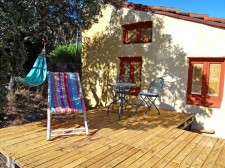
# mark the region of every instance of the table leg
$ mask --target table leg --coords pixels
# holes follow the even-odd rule
[[[121,94],[120,97],[120,101],[119,114],[119,121],[120,119],[121,114],[123,111],[123,94]]]

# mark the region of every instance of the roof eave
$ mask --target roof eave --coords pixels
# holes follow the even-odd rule
[[[152,13],[157,14],[163,15],[175,18],[184,20],[194,22],[203,24],[211,26],[213,26],[221,28],[225,28],[225,24],[223,23],[219,23],[207,20],[200,19],[188,16],[181,15],[173,13],[171,13],[163,11],[158,11],[152,10]]]

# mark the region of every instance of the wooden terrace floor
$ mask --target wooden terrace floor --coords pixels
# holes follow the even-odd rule
[[[106,110],[102,108],[88,111],[88,122],[91,135],[55,137],[50,141],[46,141],[46,121],[37,122],[8,128],[0,129],[0,152],[10,160],[10,158],[20,167],[29,168],[33,167],[38,168],[43,168],[47,167],[58,168],[64,167],[68,168],[75,167],[119,167],[117,168],[131,167],[135,168],[140,167],[172,167],[170,168],[179,167],[225,167],[225,140],[211,137],[179,129],[176,127],[182,127],[188,124],[192,120],[192,116],[187,114],[161,110],[160,117],[154,109],[145,116],[141,111],[137,116],[132,116],[128,110],[122,114],[122,120],[118,122],[118,116],[115,112],[111,112],[107,118],[106,114]],[[74,125],[77,122],[82,125],[82,116],[75,116],[75,118],[57,119],[54,120],[54,127],[60,127],[64,124]]]

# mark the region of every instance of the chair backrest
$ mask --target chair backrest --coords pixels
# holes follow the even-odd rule
[[[130,83],[130,77],[127,75],[120,75],[117,79],[117,83]]]
[[[160,77],[155,79],[151,82],[151,83],[149,87],[148,92],[153,93],[157,95],[159,95],[163,87],[164,83],[164,79]]]
[[[115,82],[120,83],[130,83],[130,77],[127,75],[120,75],[117,79],[117,81]],[[130,91],[130,87],[116,87],[115,90],[118,94],[118,92],[128,93]]]
[[[80,82],[79,74],[75,72],[49,72],[48,77],[48,94],[49,98],[48,103],[48,108],[54,112],[55,114],[64,113],[72,113],[85,112],[86,110],[82,92],[82,88]]]

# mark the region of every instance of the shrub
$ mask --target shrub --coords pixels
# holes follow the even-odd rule
[[[51,71],[65,71],[63,72],[70,71],[74,71],[81,72],[81,56],[82,46],[80,42],[77,46],[78,46],[76,54],[76,44],[65,45],[61,45],[52,51],[51,56],[51,60],[49,64],[48,65],[48,69]]]
[[[77,45],[78,47],[77,52],[76,54],[76,44],[65,45],[61,45],[57,47],[57,48],[53,50],[51,54],[53,58],[57,59],[66,63],[69,63],[74,62],[78,64],[80,63],[81,59],[80,60],[81,54],[82,46],[80,43]]]
[[[9,67],[10,65],[8,57],[4,57],[3,54],[3,49],[1,47],[1,43],[0,46],[0,68],[1,66],[0,71],[0,82],[1,80],[0,87],[0,88],[0,116],[2,112],[3,114],[5,104],[7,100],[6,97],[6,96],[8,92],[6,88],[6,87],[8,84],[10,76],[10,69]]]

